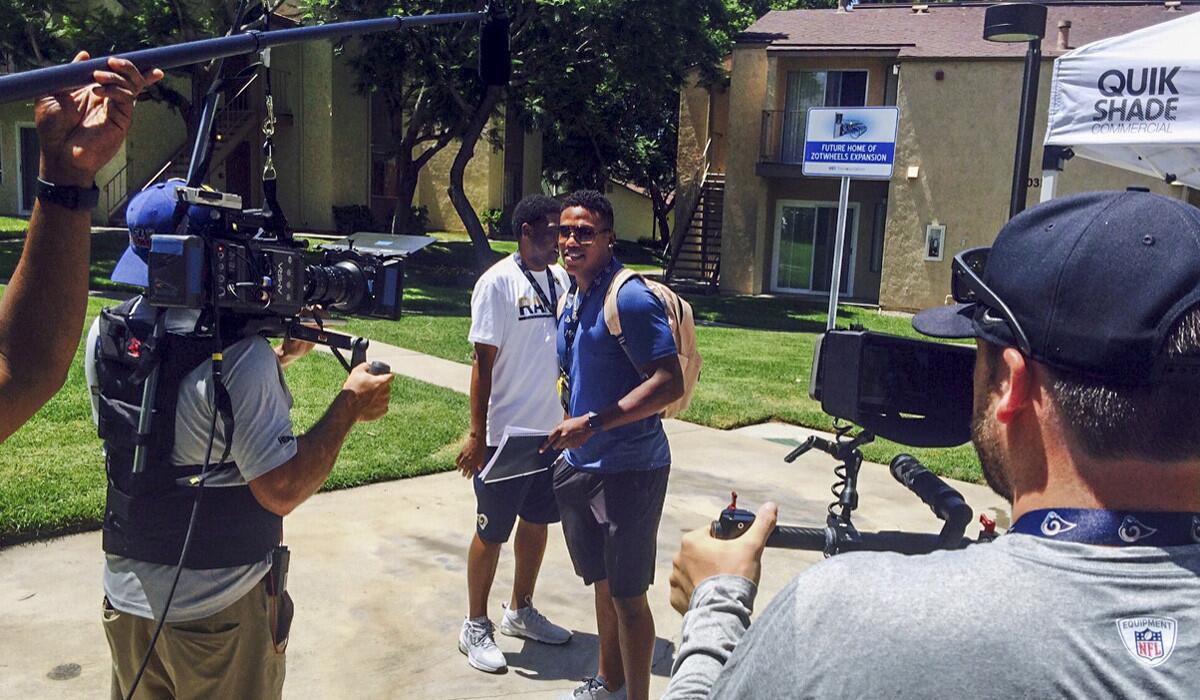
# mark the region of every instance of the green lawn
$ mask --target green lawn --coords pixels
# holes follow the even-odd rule
[[[27,424],[0,446],[0,545],[95,527],[101,520],[105,481],[101,447],[91,420],[89,402],[82,366],[82,346],[64,388]],[[453,391],[397,376],[389,414],[379,421],[357,425],[347,440],[326,489],[335,489],[451,469],[461,436],[468,427],[467,397]],[[292,414],[298,432],[303,432],[320,417],[345,378],[345,372],[333,358],[318,352],[289,367],[287,379],[296,404]],[[89,324],[100,308],[113,302],[96,298],[89,300]]]

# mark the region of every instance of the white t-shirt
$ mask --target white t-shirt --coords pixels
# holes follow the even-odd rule
[[[547,308],[516,262],[513,254],[496,263],[478,279],[472,295],[472,317],[469,341],[498,347],[488,407],[486,444],[497,447],[506,427],[511,426],[550,431],[562,421],[563,411],[557,395],[556,308]],[[548,301],[564,297],[570,284],[565,271],[556,264],[548,268],[556,287],[554,293],[549,289],[547,271],[529,272]]]
[[[213,487],[241,485],[287,462],[298,451],[289,414],[293,400],[283,380],[281,368],[271,345],[261,336],[251,336],[235,343],[224,351],[223,381],[230,396],[234,418],[234,437],[227,461],[237,462],[237,468],[214,473],[206,483]],[[261,562],[243,566],[205,570],[183,569],[167,618],[169,622],[195,620],[218,613],[248,593],[270,569],[269,553]],[[107,554],[103,579],[106,597],[116,610],[143,618],[159,618],[174,576],[175,566],[151,563]],[[179,387],[172,464],[203,464],[212,413],[211,362],[207,360],[184,377]],[[98,320],[89,333],[84,356],[90,389],[95,391],[94,360],[98,329]],[[211,460],[219,459],[224,449],[224,429],[218,418]],[[149,309],[147,305],[140,305],[134,315]]]

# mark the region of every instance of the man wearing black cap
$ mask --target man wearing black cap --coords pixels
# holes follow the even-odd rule
[[[280,548],[282,518],[314,494],[327,479],[343,442],[356,422],[375,420],[387,412],[392,374],[371,375],[365,363],[353,369],[323,417],[305,434],[296,438],[289,414],[292,402],[281,369],[312,347],[290,340],[274,350],[264,337],[240,331],[236,316],[221,316],[219,332],[195,310],[171,308],[162,312],[163,334],[151,341],[158,312],[141,295],[101,313],[86,341],[85,369],[93,398],[93,410],[104,445],[108,483],[103,530],[105,556],[103,622],[112,657],[112,696],[126,697],[137,682],[137,697],[280,698],[291,601],[285,590],[287,562]],[[131,244],[112,274],[115,281],[146,287],[150,235],[171,232],[180,179],[152,186],[134,196],[126,210]],[[136,435],[148,360],[157,362],[158,373],[150,435],[143,440]],[[187,213],[187,232],[201,235],[213,224],[207,208],[192,206]],[[138,680],[159,619],[166,621]],[[222,356],[222,381],[213,382],[214,353]],[[193,520],[197,480],[204,478],[200,510]],[[144,469],[135,468],[135,445],[147,451]],[[176,572],[188,531],[191,537],[182,571]]]
[[[954,258],[954,297],[961,304],[922,312],[913,319],[918,331],[940,337],[977,339],[973,438],[988,484],[1012,503],[1013,526],[996,542],[922,556],[870,553],[845,554],[808,569],[781,592],[753,626],[749,625],[764,542],[777,518],[774,504],[764,505],[750,531],[739,540],[717,541],[701,530],[685,535],[672,578],[672,604],[685,614],[682,642],[667,697],[1194,697],[1200,685],[1200,375],[1200,210],[1156,194],[1134,192],[1077,194],[1031,208],[1004,226],[991,249],[966,250]]]
[[[134,104],[139,93],[164,76],[157,68],[143,75],[131,62],[111,57],[106,70],[94,71],[95,83],[76,90],[48,96],[37,101],[34,112],[40,152],[37,192],[22,255],[0,304],[0,424],[0,443],[6,439],[60,389],[75,355],[86,308],[89,267],[91,212],[99,200],[94,176],[118,152],[131,123]],[[88,54],[80,51],[75,61],[88,60]]]

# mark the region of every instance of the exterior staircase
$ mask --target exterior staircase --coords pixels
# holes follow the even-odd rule
[[[699,198],[686,229],[675,233],[682,238],[675,247],[665,273],[665,281],[673,286],[696,287],[708,292],[717,292],[719,285],[721,235],[725,181],[724,174],[710,172],[704,179]]]
[[[215,170],[233,151],[243,141],[255,135],[260,125],[259,114],[252,101],[256,93],[247,89],[257,81],[257,76],[242,87],[232,98],[217,111],[214,126],[215,137],[209,161],[209,172]],[[124,196],[113,196],[107,203],[110,226],[125,226],[125,209],[130,197],[154,183],[173,178],[185,179],[188,173],[193,143],[189,140],[182,143],[147,182],[137,185],[135,189],[125,189],[125,168],[113,178],[112,185],[105,185],[106,198],[109,190],[119,188],[124,191]]]

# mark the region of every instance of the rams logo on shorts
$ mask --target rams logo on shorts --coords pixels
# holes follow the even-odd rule
[[[487,526],[489,521],[487,515],[483,513],[479,513],[477,517],[477,526],[480,531],[485,530]]]

